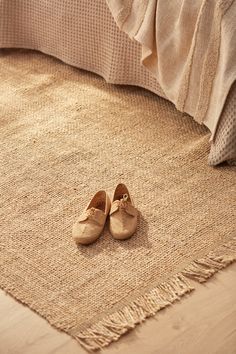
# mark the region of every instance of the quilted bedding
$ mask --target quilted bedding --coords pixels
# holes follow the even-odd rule
[[[127,35],[119,30],[112,16],[105,0],[90,1],[86,0],[52,0],[48,1],[28,0],[0,0],[0,48],[24,48],[35,49],[58,58],[67,63],[86,70],[94,72],[102,76],[110,83],[135,85],[146,88],[163,97],[167,98],[158,81],[153,74],[140,64],[140,60],[142,48],[139,43],[130,40]],[[224,106],[214,138],[211,144],[211,149],[208,161],[212,166],[227,160],[233,162],[236,158],[236,84],[233,84]]]

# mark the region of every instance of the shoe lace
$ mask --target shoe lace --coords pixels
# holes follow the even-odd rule
[[[122,199],[120,199],[119,203],[119,207],[124,210],[125,208],[126,210],[127,204],[128,198],[129,198],[128,194],[123,194]]]

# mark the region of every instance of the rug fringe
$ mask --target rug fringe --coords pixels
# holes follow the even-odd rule
[[[118,340],[121,335],[133,328],[139,323],[143,322],[146,318],[152,316],[161,309],[180,299],[185,293],[189,292],[193,289],[185,277],[180,274],[174,276],[167,282],[161,284],[146,294],[134,301],[129,305],[120,310],[115,313],[108,316],[103,320],[74,336],[84,348],[90,351],[96,350],[108,345],[113,341]]]
[[[187,277],[201,283],[205,282],[213,275],[220,270],[224,268],[236,260],[236,238],[234,238],[226,244],[222,246],[215,251],[210,252],[206,257],[194,261],[182,271],[182,274]]]
[[[168,281],[164,282],[145,294],[133,301],[122,309],[112,314],[107,316],[102,320],[88,328],[75,333],[71,334],[86,350],[91,351],[97,350],[109,345],[111,342],[116,341],[125,333],[149,317],[154,315],[160,310],[170,305],[194,289],[193,285],[189,283],[189,279],[197,281],[201,283],[206,281],[217,272],[230,264],[236,260],[236,236],[233,239],[213,252],[211,252],[205,257],[194,261],[181,272],[171,277]]]

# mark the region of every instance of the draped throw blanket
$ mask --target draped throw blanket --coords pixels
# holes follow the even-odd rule
[[[173,102],[178,110],[186,112],[193,116],[198,123],[203,123],[211,130],[213,138],[229,90],[236,78],[236,0],[230,0],[132,0],[106,0],[112,14],[118,26],[132,38],[140,43],[142,47],[142,62],[156,77],[168,99]]]

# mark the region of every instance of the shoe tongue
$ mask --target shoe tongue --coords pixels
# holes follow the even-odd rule
[[[99,214],[103,214],[105,213],[101,210],[94,207],[93,207],[89,209],[88,210],[89,214],[94,215]]]
[[[90,217],[99,224],[102,225],[104,221],[105,215],[105,213],[101,210],[93,207],[89,209],[88,208],[87,213],[88,217]]]
[[[78,220],[81,222],[82,221],[84,221],[91,217],[93,220],[102,221],[104,218],[105,214],[100,210],[93,207],[92,208],[85,210],[80,216]]]

